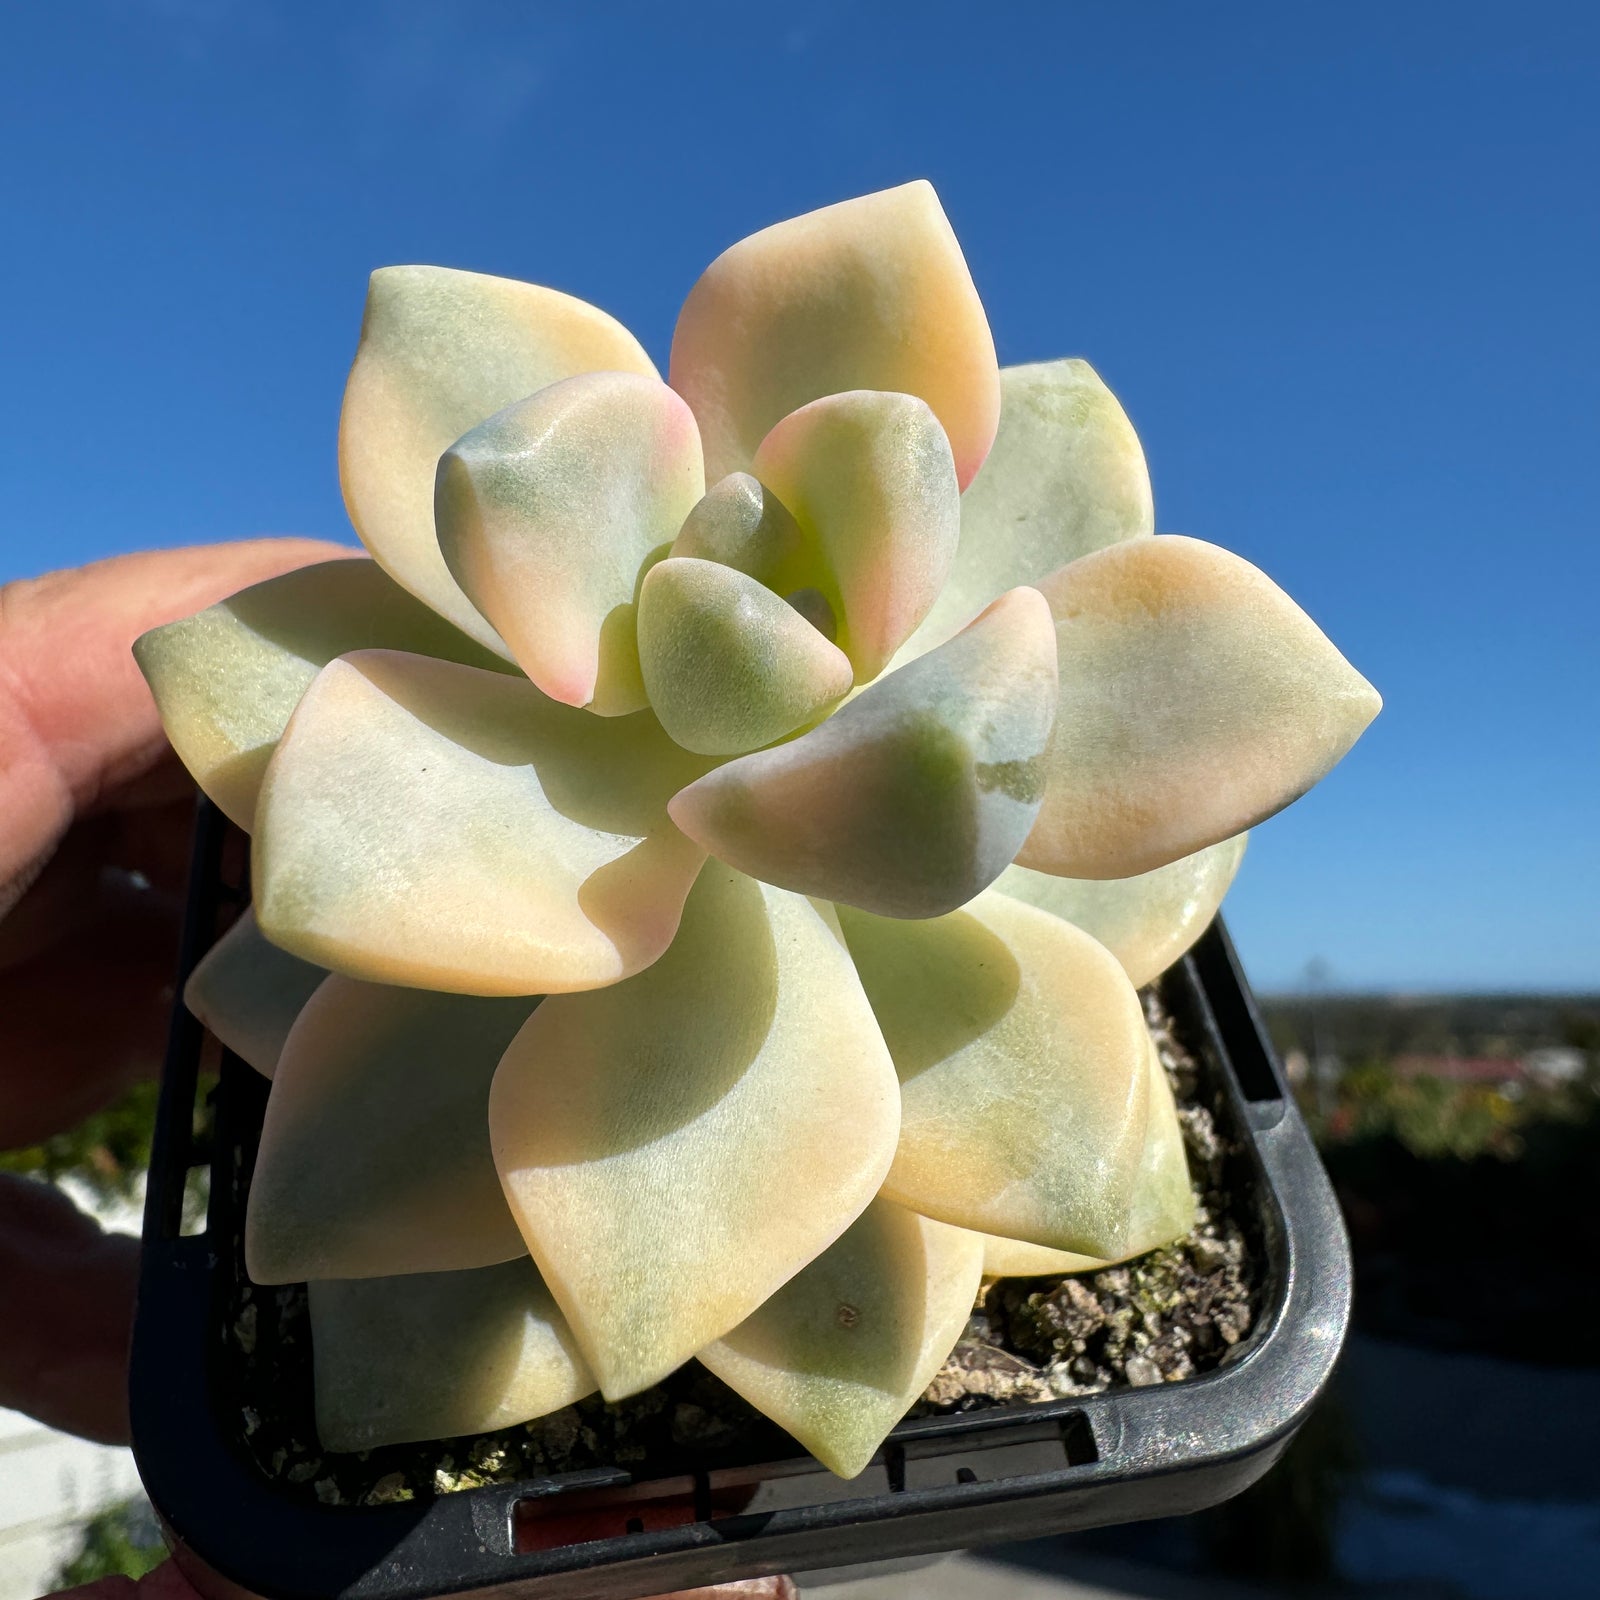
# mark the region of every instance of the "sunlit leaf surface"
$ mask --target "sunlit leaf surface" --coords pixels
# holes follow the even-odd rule
[[[1120,1238],[1107,1257],[1093,1257],[1008,1238],[984,1236],[984,1273],[988,1276],[1029,1276],[1090,1271],[1135,1257],[1184,1237],[1195,1225],[1196,1211],[1182,1133],[1170,1084],[1152,1042],[1147,1055],[1149,1099],[1145,1138],[1132,1204]]]
[[[764,439],[755,457],[754,473],[795,517],[812,567],[803,578],[827,599],[838,626],[837,641],[853,663],[859,684],[875,679],[936,601],[955,554],[960,530],[960,497],[949,443],[934,413],[920,400],[905,394],[859,391],[822,398],[783,418]]]
[[[646,691],[660,723],[680,746],[707,754],[739,754],[765,745],[822,716],[851,690],[853,675],[849,659],[791,605],[753,578],[712,561],[675,557],[657,564],[644,579],[639,607],[639,647]]]
[[[478,994],[552,993],[612,983],[656,959],[669,943],[703,853],[674,827],[664,810],[667,798],[706,765],[671,742],[648,712],[611,720],[558,704],[523,680],[398,653],[364,652],[330,664],[307,692],[272,762],[263,790],[253,864],[257,915],[269,938],[309,960],[372,981]]]
[[[946,912],[976,896],[1009,863],[1038,813],[1042,767],[1056,696],[1052,631],[1047,609],[1035,591],[1020,588],[1001,598],[955,639],[878,681],[811,731],[785,744],[726,763],[672,799],[669,811],[682,829],[716,856],[769,883],[892,916],[923,917]]]
[[[1242,862],[1247,835],[1241,834],[1142,875],[1119,879],[1078,879],[1058,877],[1017,866],[1008,867],[995,882],[996,890],[1049,911],[1088,932],[1117,956],[1136,988],[1153,981],[1192,946],[1214,917]]]
[[[978,471],[993,441],[999,407],[998,371],[987,321],[958,243],[930,184],[917,181],[775,224],[735,244],[711,264],[685,301],[673,340],[669,380],[695,410],[705,442],[708,479],[748,468],[763,437],[783,416],[823,396],[861,389],[903,392],[928,402],[949,436],[962,486]]]
[[[1100,1255],[1120,1244],[1133,1198],[1146,1131],[1148,1038],[1138,998],[1116,960],[1089,936],[1046,913],[991,892],[948,916],[918,921],[880,918],[840,905],[839,921],[901,1079],[902,1125],[896,1156],[883,1190],[885,1197],[955,1226]]]
[[[435,498],[439,546],[455,580],[502,636],[518,663],[545,693],[563,703],[618,716],[645,706],[635,636],[639,583],[650,563],[664,555],[704,489],[699,436],[689,407],[664,383],[638,374],[605,372],[568,378],[498,412],[457,441],[440,459]]]
[[[1036,584],[1067,563],[1110,544],[1154,533],[1154,516],[1150,482],[1139,440],[1119,403],[1087,362],[1071,358],[1001,369],[1001,421],[990,456],[961,499],[960,547],[938,601],[902,655],[918,654],[943,641],[999,594],[1019,584]]]
[[[610,989],[545,1000],[509,1049],[494,1085],[491,1118],[495,1156],[509,1198],[536,1259],[609,1399],[644,1389],[744,1319],[846,1228],[874,1197],[892,1158],[899,1117],[894,1068],[845,950],[810,903],[710,862],[687,900],[680,935],[654,967]]]
[[[491,276],[430,266],[396,266],[372,274],[358,351],[346,387],[340,423],[339,461],[346,506],[361,540],[396,581],[488,647],[504,649],[493,629],[461,591],[441,557],[434,526],[435,472],[441,454],[463,434],[506,406],[560,380],[597,370],[657,376],[642,348],[625,328],[595,307],[551,289]]]
[[[703,1364],[794,1437],[839,1477],[855,1477],[868,1464],[889,1431],[924,1391],[964,1331],[980,1281],[983,1247],[977,1235],[942,1225],[880,1200],[874,1203],[838,1241],[785,1284],[752,1316],[698,1355]]]
[[[1056,621],[1061,698],[1046,764],[1046,794],[1039,817],[1018,859],[1022,866],[1071,877],[1118,878],[1142,874],[1242,832],[1305,793],[1347,751],[1380,707],[1380,698],[1291,599],[1254,566],[1215,546],[1176,535],[1126,541],[1081,558],[1040,583]]]
[[[370,559],[359,557],[307,566],[254,585],[201,612],[146,633],[134,644],[134,653],[154,695],[170,741],[199,786],[236,823],[249,832],[263,773],[292,711],[321,668],[336,656],[362,648],[393,648],[503,671],[507,664],[402,590]]]

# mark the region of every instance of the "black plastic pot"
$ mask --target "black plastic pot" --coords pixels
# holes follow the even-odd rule
[[[1245,1489],[1276,1460],[1326,1385],[1347,1329],[1350,1289],[1349,1251],[1332,1192],[1270,1048],[1225,930],[1218,921],[1165,983],[1167,1004],[1221,1091],[1217,1099],[1238,1152],[1252,1215],[1242,1220],[1266,1266],[1254,1329],[1219,1369],[1187,1381],[903,1422],[860,1478],[841,1482],[808,1456],[707,1466],[661,1478],[608,1467],[379,1506],[326,1505],[269,1480],[241,1445],[227,1413],[229,1342],[220,1335],[240,1192],[253,1156],[265,1086],[244,1064],[223,1058],[211,1152],[196,1147],[195,1096],[205,1034],[179,1004],[174,1012],[148,1196],[132,1373],[133,1430],[139,1469],[181,1565],[204,1595],[379,1600],[492,1592],[501,1600],[619,1600],[750,1576],[842,1567],[1199,1510]],[[230,829],[212,806],[200,806],[181,966],[185,977],[243,892],[223,867]],[[206,1231],[185,1237],[182,1222],[186,1175],[215,1156]]]

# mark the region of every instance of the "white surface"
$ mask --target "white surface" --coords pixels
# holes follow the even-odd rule
[[[78,1527],[86,1516],[108,1503],[132,1496],[140,1487],[130,1450],[98,1445],[51,1430],[18,1413],[0,1409],[0,1600],[31,1600],[47,1591],[61,1561],[76,1548]]]
[[[33,1600],[47,1591],[62,1561],[76,1550],[79,1525],[95,1510],[139,1492],[140,1485],[129,1449],[97,1445],[48,1428],[21,1413],[0,1409],[0,1600]],[[85,1186],[68,1177],[59,1184],[80,1208],[94,1216],[109,1231],[138,1234],[143,1193],[126,1202],[102,1202]]]

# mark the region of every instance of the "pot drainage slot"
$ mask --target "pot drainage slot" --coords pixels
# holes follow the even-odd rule
[[[531,1497],[517,1501],[512,1512],[513,1548],[519,1554],[690,1525],[700,1519],[694,1478],[685,1476],[588,1490],[574,1490]]]
[[[1092,1430],[1085,1413],[1074,1412],[1051,1422],[1008,1428],[986,1437],[935,1437],[907,1442],[904,1467],[906,1490],[939,1488],[957,1484],[994,1483],[1061,1472],[1064,1468],[1090,1464],[1100,1459]]]
[[[889,1495],[894,1487],[887,1465],[877,1459],[854,1479],[844,1480],[821,1468],[811,1457],[794,1460],[715,1470],[707,1474],[711,1514],[720,1532],[729,1537],[740,1537],[759,1532],[771,1513]]]

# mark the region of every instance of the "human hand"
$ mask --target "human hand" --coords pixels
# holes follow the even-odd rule
[[[154,704],[129,651],[136,635],[290,568],[351,552],[315,539],[274,539],[127,556],[0,587],[0,1150],[27,1147],[74,1125],[137,1079],[159,1072],[171,994],[193,790],[165,740]],[[127,1438],[126,1357],[137,1254],[134,1240],[104,1233],[59,1191],[30,1179],[0,1175],[0,1403],[92,1439],[119,1443]]]

